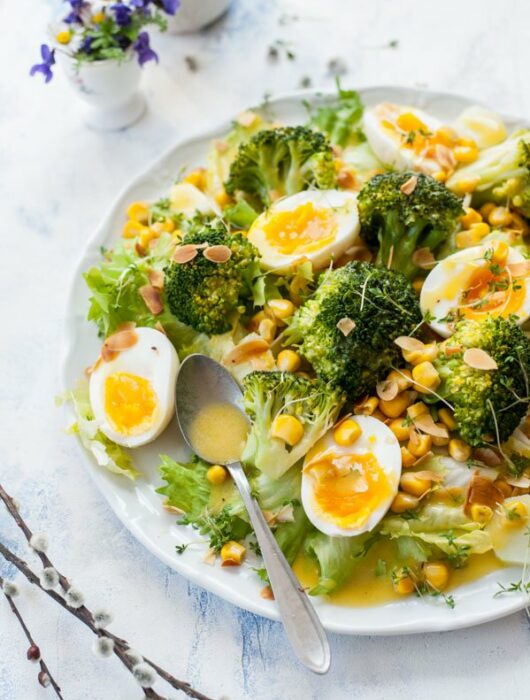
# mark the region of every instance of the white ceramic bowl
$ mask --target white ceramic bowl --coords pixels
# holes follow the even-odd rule
[[[181,0],[181,5],[176,14],[168,18],[168,32],[172,34],[188,33],[196,31],[208,25],[220,17],[227,9],[231,0]]]

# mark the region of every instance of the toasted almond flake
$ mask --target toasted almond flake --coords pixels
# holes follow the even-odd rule
[[[217,245],[206,248],[203,252],[204,257],[211,262],[215,263],[220,264],[227,262],[231,257],[232,253],[231,249],[227,246],[223,245]]]
[[[147,251],[145,249],[139,242],[135,242],[135,251],[139,257],[144,257],[147,255]]]
[[[518,478],[506,478],[506,482],[510,485],[517,488],[525,489],[530,487],[530,478],[522,476]]]
[[[267,600],[275,600],[274,595],[271,587],[267,585],[260,592],[260,597],[261,597]]]
[[[90,366],[85,369],[85,373],[87,377],[90,377],[97,369],[100,365],[102,361],[102,359],[101,354],[94,363]]]
[[[422,269],[429,269],[436,265],[436,260],[433,255],[431,250],[427,247],[423,247],[414,251],[411,259],[413,263]]]
[[[249,110],[243,112],[238,116],[236,120],[240,125],[244,127],[248,127],[252,126],[258,117],[256,113]]]
[[[163,307],[160,291],[151,285],[145,285],[139,288],[139,293],[151,313],[156,316],[163,312]]]
[[[421,470],[419,471],[415,471],[414,473],[418,478],[433,481],[431,482],[439,483],[443,482],[444,476],[437,472],[430,470]]]
[[[118,331],[107,338],[104,343],[104,347],[113,352],[119,352],[128,349],[136,344],[138,337],[136,331],[133,329],[127,329]]]
[[[508,264],[505,266],[507,270],[509,270],[513,277],[522,277],[530,274],[530,259],[529,261],[525,261],[513,263]]]
[[[474,369],[483,370],[493,370],[498,368],[496,361],[486,352],[479,348],[469,348],[464,352],[463,359],[466,364]]]
[[[383,380],[385,381],[378,382],[376,386],[376,392],[379,398],[386,401],[389,401],[395,398],[399,392],[399,386],[397,381],[393,380]]]
[[[494,449],[485,447],[474,448],[473,455],[475,459],[489,467],[495,467],[501,465],[503,461],[501,457]]]
[[[208,565],[212,566],[215,564],[216,558],[216,553],[215,549],[211,548],[209,548],[206,553],[203,559],[203,562]]]
[[[368,262],[372,260],[373,256],[370,250],[364,246],[352,246],[345,251],[344,256],[347,256],[349,259],[354,260]]]
[[[268,510],[262,510],[262,513],[266,521],[269,525],[273,523],[275,520],[275,515],[272,511]]]
[[[230,351],[223,359],[223,363],[226,365],[236,365],[244,362],[248,360],[252,357],[263,353],[269,350],[269,344],[265,339],[255,336],[248,339],[246,339]]]
[[[504,497],[501,491],[495,485],[491,479],[481,474],[479,470],[475,470],[469,483],[466,495],[465,508],[466,512],[470,505],[476,503],[494,508],[498,502],[502,502]]]
[[[336,326],[345,337],[346,337],[355,329],[356,325],[355,321],[352,319],[347,317],[343,317],[345,318],[340,319]]]
[[[400,186],[400,189],[403,194],[407,196],[413,193],[417,185],[418,179],[416,175],[412,175],[409,179]]]
[[[167,336],[166,330],[165,329],[163,325],[158,321],[157,321],[154,328],[160,332]]]
[[[185,244],[187,245],[178,246],[175,250],[172,257],[172,261],[179,264],[184,264],[194,259],[198,254],[197,250],[197,246],[190,244]]]
[[[214,147],[219,153],[223,153],[227,151],[229,149],[229,145],[226,141],[219,139],[218,139],[214,141]]]
[[[163,271],[153,269],[148,272],[148,278],[150,283],[155,289],[162,290],[164,286],[164,275]]]
[[[394,340],[394,343],[403,350],[408,351],[418,351],[422,350],[424,346],[423,342],[415,338],[408,336],[400,336]]]
[[[169,512],[173,513],[177,515],[184,515],[184,511],[175,506],[171,505],[166,499],[163,504],[164,509]]]
[[[101,359],[105,362],[109,362],[116,358],[117,357],[119,353],[111,350],[104,344],[102,347],[101,352]]]
[[[430,451],[423,455],[416,460],[412,465],[414,467],[420,466],[422,464],[427,461],[432,457],[434,453]]]
[[[411,425],[409,428],[409,440],[411,445],[413,449],[417,449],[420,445],[420,433]]]
[[[282,507],[278,512],[275,517],[275,521],[278,523],[294,522],[294,512],[292,504],[287,504]]]
[[[459,346],[455,346],[445,345],[443,351],[445,355],[449,357],[453,355],[458,354],[462,352],[462,348]]]
[[[435,149],[435,157],[438,162],[443,169],[449,171],[454,170],[456,164],[456,160],[454,155],[451,149],[446,146],[442,144],[436,144]]]
[[[434,437],[447,438],[449,435],[447,428],[437,425],[434,421],[430,413],[426,413],[418,416],[414,419],[414,426],[424,433]]]

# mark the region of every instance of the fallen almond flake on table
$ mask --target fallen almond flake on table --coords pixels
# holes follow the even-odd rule
[[[395,398],[399,392],[399,386],[397,381],[393,380],[383,380],[385,381],[378,382],[376,386],[376,392],[379,398],[386,401],[389,401]]]
[[[486,352],[479,348],[469,348],[464,352],[463,359],[464,361],[469,367],[480,370],[494,370],[498,368],[496,361]]]
[[[156,316],[162,313],[164,307],[160,293],[160,291],[151,285],[145,285],[139,288],[139,293],[151,313]]]
[[[271,587],[269,586],[265,586],[260,592],[260,597],[264,599],[270,600],[274,600],[275,598]]]
[[[418,180],[417,176],[413,175],[405,182],[401,185],[400,189],[402,193],[408,196],[413,193],[416,188]]]

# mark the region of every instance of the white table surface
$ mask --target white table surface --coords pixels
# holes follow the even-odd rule
[[[74,99],[60,73],[49,86],[28,77],[28,68],[36,59],[52,3],[44,0],[0,0],[0,197],[2,217],[0,240],[0,480],[22,503],[22,510],[35,530],[49,532],[52,558],[84,592],[91,606],[105,605],[115,613],[114,632],[213,698],[284,700],[460,698],[475,700],[528,697],[530,682],[530,623],[524,612],[482,627],[451,633],[388,638],[355,638],[332,636],[333,666],[327,677],[314,677],[294,661],[279,624],[243,612],[193,585],[161,564],[130,536],[110,511],[83,468],[71,438],[62,434],[62,413],[54,408],[53,398],[59,389],[59,359],[65,297],[71,270],[87,239],[119,189],[176,139],[233,114],[269,93],[277,94],[297,87],[302,76],[310,75],[316,87],[331,87],[327,61],[339,57],[349,65],[343,85],[404,84],[465,93],[508,112],[530,115],[530,93],[528,87],[530,3],[520,0],[443,0],[235,0],[229,16],[205,33],[184,38],[156,37],[161,63],[146,68],[142,84],[149,103],[149,114],[133,128],[113,135],[90,132],[80,123]],[[72,617],[25,584],[18,602],[68,700],[128,700],[141,697],[141,692],[116,659],[100,660],[91,653],[92,636]],[[41,700],[54,694],[37,686],[35,668],[25,660],[26,644],[14,618],[0,598],[0,700]],[[290,40],[297,59],[270,64],[266,59],[267,47],[276,39]],[[0,538],[14,547],[21,538],[0,506]],[[186,55],[196,56],[201,69],[192,75],[183,61]],[[300,20],[279,24],[281,14],[298,15]],[[396,49],[380,48],[396,38],[400,43]],[[0,563],[0,574],[9,576],[12,572]]]

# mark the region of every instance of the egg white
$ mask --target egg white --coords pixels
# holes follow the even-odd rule
[[[332,259],[337,259],[349,248],[353,245],[359,236],[360,226],[357,208],[356,195],[351,192],[336,190],[307,190],[277,201],[254,221],[248,233],[248,238],[258,249],[261,255],[261,262],[263,267],[274,272],[285,272],[302,260],[307,259],[311,261],[315,269],[320,269],[326,267]],[[332,211],[333,219],[336,225],[335,239],[321,248],[313,251],[296,250],[290,254],[283,253],[268,241],[263,227],[275,213],[294,211],[300,206],[310,202],[316,210]]]
[[[432,133],[443,125],[440,121],[419,109],[408,106],[397,105],[389,103],[381,103],[365,111],[363,121],[363,130],[372,149],[381,162],[390,167],[400,171],[411,169],[429,174],[437,173],[440,169],[440,165],[436,160],[418,155],[410,148],[404,146],[400,135],[384,126],[384,121],[394,122],[402,113],[412,113],[426,125]]]
[[[190,183],[183,182],[173,186],[170,193],[170,202],[172,210],[187,216],[192,216],[198,212],[207,215],[220,215],[221,211],[216,202],[206,195],[194,185]]]
[[[443,337],[449,337],[453,332],[450,324],[446,321],[439,320],[445,318],[451,310],[455,310],[459,305],[462,293],[468,288],[471,275],[479,267],[486,267],[489,263],[484,258],[485,253],[489,246],[486,244],[464,249],[455,253],[440,261],[429,273],[422,287],[420,295],[420,305],[422,313],[430,317],[429,325],[434,331]],[[526,292],[522,305],[515,314],[519,319],[517,323],[521,324],[530,317],[530,290],[526,284]],[[507,259],[508,264],[524,262],[526,258],[517,250],[510,247]]]
[[[388,510],[397,493],[401,474],[402,462],[399,442],[387,425],[373,417],[360,415],[351,417],[362,429],[362,433],[352,446],[342,447],[335,442],[332,429],[312,448],[303,466],[301,495],[303,507],[309,519],[318,530],[330,536],[354,536],[372,530],[380,521]],[[315,478],[311,473],[310,464],[318,461],[331,452],[338,455],[373,454],[387,478],[390,486],[390,494],[383,498],[364,523],[357,527],[346,528],[333,521],[332,515],[323,512],[314,495]]]
[[[99,429],[110,439],[120,445],[131,448],[140,446],[152,441],[166,428],[174,413],[176,376],[179,365],[178,356],[172,344],[164,334],[152,328],[137,328],[135,331],[138,338],[136,344],[126,350],[121,351],[115,358],[108,362],[100,362],[91,375],[89,389],[90,401]],[[128,435],[118,432],[113,428],[105,410],[105,383],[108,376],[118,372],[129,373],[149,380],[157,399],[157,410],[152,425],[140,434]]]

